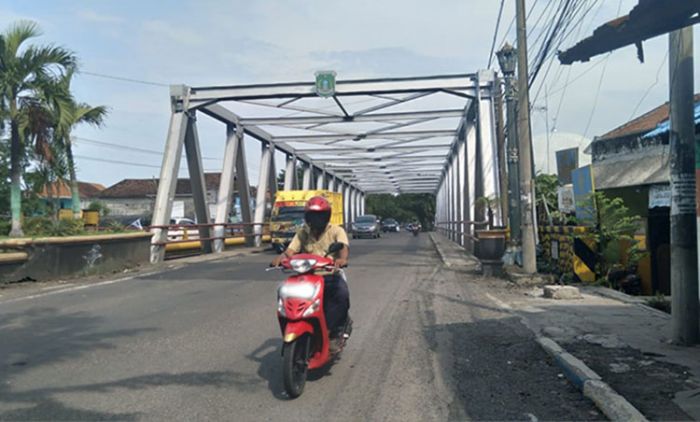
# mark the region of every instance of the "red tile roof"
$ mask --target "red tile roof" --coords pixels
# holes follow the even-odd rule
[[[625,137],[634,135],[638,135],[646,133],[656,128],[661,123],[669,119],[669,104],[667,101],[666,103],[640,116],[635,119],[624,124],[597,138],[596,140],[605,140]],[[694,98],[695,103],[700,102],[700,94],[696,94]]]
[[[105,198],[122,198],[149,197],[157,195],[158,179],[125,179],[101,192],[100,197]],[[190,195],[192,191],[189,177],[177,180],[176,195]],[[217,190],[219,185],[220,177],[220,173],[205,173],[205,183],[207,190]]]
[[[59,181],[43,187],[42,191],[39,192],[39,197],[47,198],[50,193],[53,198],[71,198],[72,194],[71,193],[70,183],[67,181]],[[93,198],[98,196],[105,188],[102,184],[82,182],[78,181],[78,188],[81,198]]]

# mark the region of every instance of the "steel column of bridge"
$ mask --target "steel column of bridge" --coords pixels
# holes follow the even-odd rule
[[[443,220],[443,225],[445,229],[446,235],[449,238],[451,238],[451,229],[449,221],[451,220],[451,209],[452,211],[451,202],[451,191],[450,187],[451,181],[449,170],[449,162],[447,162],[446,165],[444,181],[445,189],[445,220]]]
[[[346,202],[348,210],[348,219],[346,222],[348,228],[351,228],[351,225],[354,221],[356,216],[355,205],[355,189],[351,186],[348,187]]]
[[[481,92],[477,92],[477,117],[476,122],[480,138],[479,142],[482,170],[483,193],[484,197],[497,203],[493,210],[494,225],[498,226],[502,225],[502,214],[500,204],[500,178],[495,119],[495,100],[494,96],[495,92],[499,92],[499,88],[494,87],[494,91],[488,96],[484,96]],[[478,72],[478,79],[484,78],[491,79],[495,76],[492,73],[487,75],[483,72]]]
[[[296,187],[296,157],[292,155],[287,155],[286,158],[285,174],[284,185],[284,190],[287,191],[294,190]]]
[[[455,234],[455,228],[456,226],[455,221],[457,218],[456,214],[457,208],[456,206],[457,200],[455,193],[457,190],[455,186],[455,172],[454,161],[452,161],[453,156],[449,158],[450,162],[449,167],[447,171],[447,185],[450,190],[450,222],[449,226],[450,230],[450,238],[453,242],[457,240],[457,236]]]
[[[325,168],[321,168],[317,177],[315,189],[320,190],[326,189],[326,177]]]
[[[454,150],[452,158],[454,165],[455,201],[454,205],[455,209],[455,242],[462,245],[463,241],[462,218],[462,188],[461,190],[462,180],[461,176],[462,174],[459,150],[461,145],[458,142]]]
[[[171,87],[171,115],[168,133],[166,141],[152,221],[152,225],[157,227],[152,230],[151,262],[159,262],[164,259],[165,251],[164,243],[167,239],[167,229],[161,228],[169,224],[172,210],[172,204],[175,196],[177,180],[185,137],[189,121],[187,110],[187,92],[184,86]]]
[[[243,133],[241,129],[237,131],[234,125],[226,125],[226,140],[221,178],[217,198],[215,223],[220,224],[227,223],[231,208],[234,190],[236,171],[237,154],[240,152],[240,147],[243,141]],[[225,227],[222,225],[216,225],[213,230],[215,239],[214,244],[214,252],[221,253],[224,249],[224,241]]]
[[[464,149],[464,138],[458,135],[458,142],[456,152],[455,150],[457,164],[457,168],[459,173],[457,177],[457,206],[460,210],[457,214],[457,224],[459,233],[457,237],[458,243],[464,247],[466,247],[466,237],[463,235],[466,233],[467,227],[464,223],[464,215],[465,211],[464,202],[464,188],[466,179],[465,176],[466,169],[464,165],[464,153],[462,152]]]
[[[266,208],[268,189],[273,158],[273,152],[274,148],[268,143],[263,143],[259,172],[259,183],[258,181],[254,218],[254,222],[255,246],[259,247],[262,243],[263,226]]]
[[[201,153],[195,116],[190,116],[188,127],[185,138],[185,149],[195,213],[197,223],[206,225],[210,224],[209,209],[207,203],[207,191]],[[207,226],[199,226],[198,231],[201,239],[211,239],[211,227]],[[202,240],[202,250],[206,253],[212,253],[212,244],[211,240]]]
[[[312,179],[313,171],[313,167],[309,164],[304,162],[303,177],[302,186],[302,190],[310,190],[311,188]]]

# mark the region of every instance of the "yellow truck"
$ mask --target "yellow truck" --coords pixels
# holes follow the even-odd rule
[[[315,196],[324,196],[331,204],[332,210],[330,224],[343,226],[344,222],[343,215],[343,198],[341,193],[324,190],[296,190],[294,191],[278,191],[276,195],[274,204],[272,209],[270,226],[271,236],[271,242],[274,249],[280,253],[285,250],[297,231],[301,228],[304,223],[304,207],[307,200]]]

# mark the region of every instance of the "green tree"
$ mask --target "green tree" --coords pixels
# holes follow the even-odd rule
[[[34,22],[20,21],[0,35],[0,109],[3,121],[9,122],[11,155],[10,160],[11,196],[10,200],[12,225],[10,236],[18,237],[23,235],[21,224],[21,182],[23,170],[23,159],[27,137],[26,130],[33,118],[32,113],[40,109],[37,103],[44,102],[54,104],[63,100],[61,97],[63,93],[56,89],[60,76],[76,66],[76,58],[71,52],[63,48],[51,45],[38,46],[34,45],[25,46],[29,40],[40,35],[39,27]]]
[[[367,196],[366,203],[367,212],[385,218],[394,218],[402,222],[417,220],[426,228],[431,228],[435,212],[435,197],[430,194],[401,194],[396,196],[389,194],[373,194]]]
[[[621,198],[610,198],[601,192],[595,192],[591,196],[595,204],[597,217],[597,229],[582,237],[594,240],[598,246],[598,255],[599,267],[597,271],[599,277],[606,277],[610,270],[620,267],[622,263],[623,248],[626,248],[628,259],[628,267],[635,267],[644,254],[640,249],[634,237],[635,232],[639,229],[641,222],[641,217],[632,214]]]
[[[97,127],[101,127],[107,114],[107,108],[104,106],[96,106],[94,107],[84,103],[79,103],[72,99],[60,107],[54,108],[54,120],[56,125],[55,136],[55,140],[65,154],[65,163],[70,178],[70,182],[72,201],[72,207],[74,219],[80,219],[81,215],[80,198],[79,190],[76,175],[76,168],[73,155],[71,134],[74,128],[81,124],[87,124]],[[60,87],[70,96],[70,87],[72,78],[74,73],[70,68],[63,76],[60,81]]]

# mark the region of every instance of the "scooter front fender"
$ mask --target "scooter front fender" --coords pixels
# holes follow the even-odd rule
[[[308,334],[313,335],[314,331],[313,325],[309,322],[305,320],[300,320],[296,321],[287,321],[284,332],[283,339],[284,343],[289,343],[300,337],[304,334]]]

